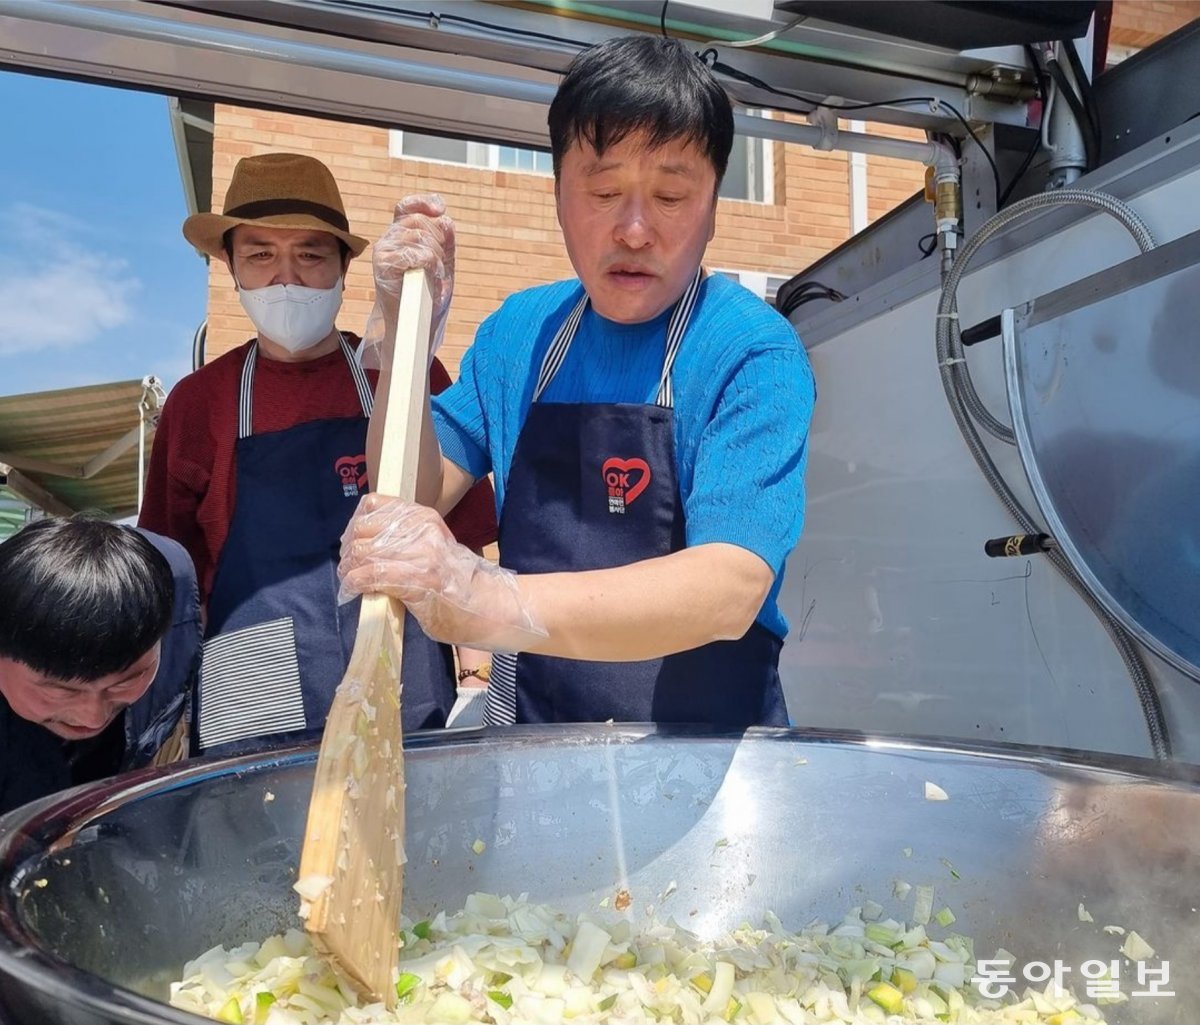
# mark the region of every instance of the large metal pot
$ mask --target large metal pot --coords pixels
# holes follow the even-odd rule
[[[1082,990],[1078,969],[1084,959],[1115,957],[1122,938],[1102,932],[1105,923],[1137,929],[1171,963],[1173,997],[1141,997],[1106,1011],[1113,1022],[1195,1022],[1200,1002],[1200,773],[1182,769],[1170,780],[1152,763],[1134,760],[1099,764],[1008,748],[974,749],[790,731],[752,731],[742,738],[635,728],[525,728],[409,738],[407,912],[415,918],[459,906],[473,890],[518,894],[578,911],[628,888],[636,920],[654,911],[705,935],[771,910],[797,928],[816,916],[833,920],[870,897],[900,919],[912,910],[892,896],[893,879],[937,886],[936,906],[949,905],[983,957],[1002,945],[1025,962],[1057,960],[1074,969],[1067,981]],[[159,1002],[185,961],[211,946],[259,938],[295,923],[294,873],[316,752],[307,748],[270,758],[245,758],[127,777],[19,811],[0,823],[0,1017],[9,1025],[200,1022]],[[926,780],[945,790],[947,801],[926,800]],[[1125,963],[1122,991],[1143,988]],[[1076,910],[1082,901],[1096,922],[1081,922]]]

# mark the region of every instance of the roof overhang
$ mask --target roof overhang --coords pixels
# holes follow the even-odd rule
[[[145,463],[165,393],[156,377],[135,380],[11,396],[0,398],[0,483],[31,505],[60,516],[91,509],[113,519],[134,515],[138,509]]]
[[[0,33],[6,41],[0,64],[198,98],[523,146],[546,147],[546,105],[567,63],[582,47],[631,31],[658,32],[662,3],[637,0],[621,3],[528,2],[509,4],[456,0],[433,12],[395,3],[339,0],[194,0],[171,3],[125,0],[99,4],[41,0],[7,0],[0,8]],[[961,135],[962,129],[948,108],[932,103],[889,103],[889,98],[920,96],[947,103],[976,123],[1025,124],[1024,99],[1036,93],[1021,46],[995,46],[959,51],[810,18],[801,22],[781,4],[772,5],[769,20],[742,12],[734,2],[673,0],[667,11],[667,30],[701,49],[776,33],[758,46],[726,51],[728,62],[749,77],[801,96],[800,105],[836,96],[846,103],[879,103],[862,117]],[[737,101],[751,107],[789,106],[788,102],[743,78],[725,83]]]
[[[172,96],[168,98],[168,105],[172,136],[188,214],[211,212],[214,120],[214,105],[212,101],[193,98]]]

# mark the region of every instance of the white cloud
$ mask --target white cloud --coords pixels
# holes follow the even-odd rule
[[[0,254],[0,356],[85,345],[104,332],[128,323],[134,314],[129,301],[141,285],[124,260],[106,253],[102,249],[85,247],[89,230],[66,214],[25,204],[16,204],[0,210],[0,235],[7,251]]]
[[[82,236],[89,230],[87,225],[65,212],[52,210],[23,202],[15,202],[4,208],[0,208],[0,229],[15,242],[42,245],[48,238],[59,240],[68,239],[72,236]]]

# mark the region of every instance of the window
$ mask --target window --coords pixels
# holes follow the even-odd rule
[[[496,167],[507,170],[525,171],[537,173],[552,174],[553,170],[552,158],[551,153],[542,151],[503,146],[493,147],[496,151]]]
[[[773,163],[774,157],[771,141],[760,138],[737,135],[734,139],[725,176],[719,190],[719,197],[762,203],[774,203]],[[767,116],[764,111],[742,110],[737,112],[753,116]]]
[[[734,270],[719,268],[713,268],[714,272],[730,278],[739,283],[770,305],[774,305],[778,290],[789,278],[785,276],[777,275],[762,271]]]
[[[411,158],[463,165],[487,169],[543,174],[553,174],[552,155],[545,151],[461,140],[420,133],[391,130],[389,134],[389,155],[394,158]],[[719,190],[720,197],[763,203],[774,202],[772,143],[766,139],[735,136],[725,176]],[[755,116],[766,116],[760,111],[744,111]]]
[[[544,174],[552,173],[552,159],[549,152],[454,139],[420,133],[391,130],[389,134],[389,155],[395,158],[414,158],[498,170],[508,170]]]

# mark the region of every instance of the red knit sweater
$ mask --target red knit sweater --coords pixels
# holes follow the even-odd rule
[[[161,412],[153,447],[139,526],[178,540],[188,551],[195,563],[202,602],[206,602],[233,514],[236,496],[235,447],[237,437],[239,384],[248,342],[182,379],[172,390]],[[254,379],[253,428],[255,433],[279,431],[313,420],[361,415],[361,406],[341,348],[310,362],[288,363],[267,359],[259,352]],[[497,531],[494,495],[489,481],[478,482],[446,519],[459,542],[477,551],[495,540]],[[432,393],[438,394],[452,383],[443,365],[435,358],[430,375]],[[373,387],[378,373],[367,371]],[[345,335],[354,346],[356,337]]]

